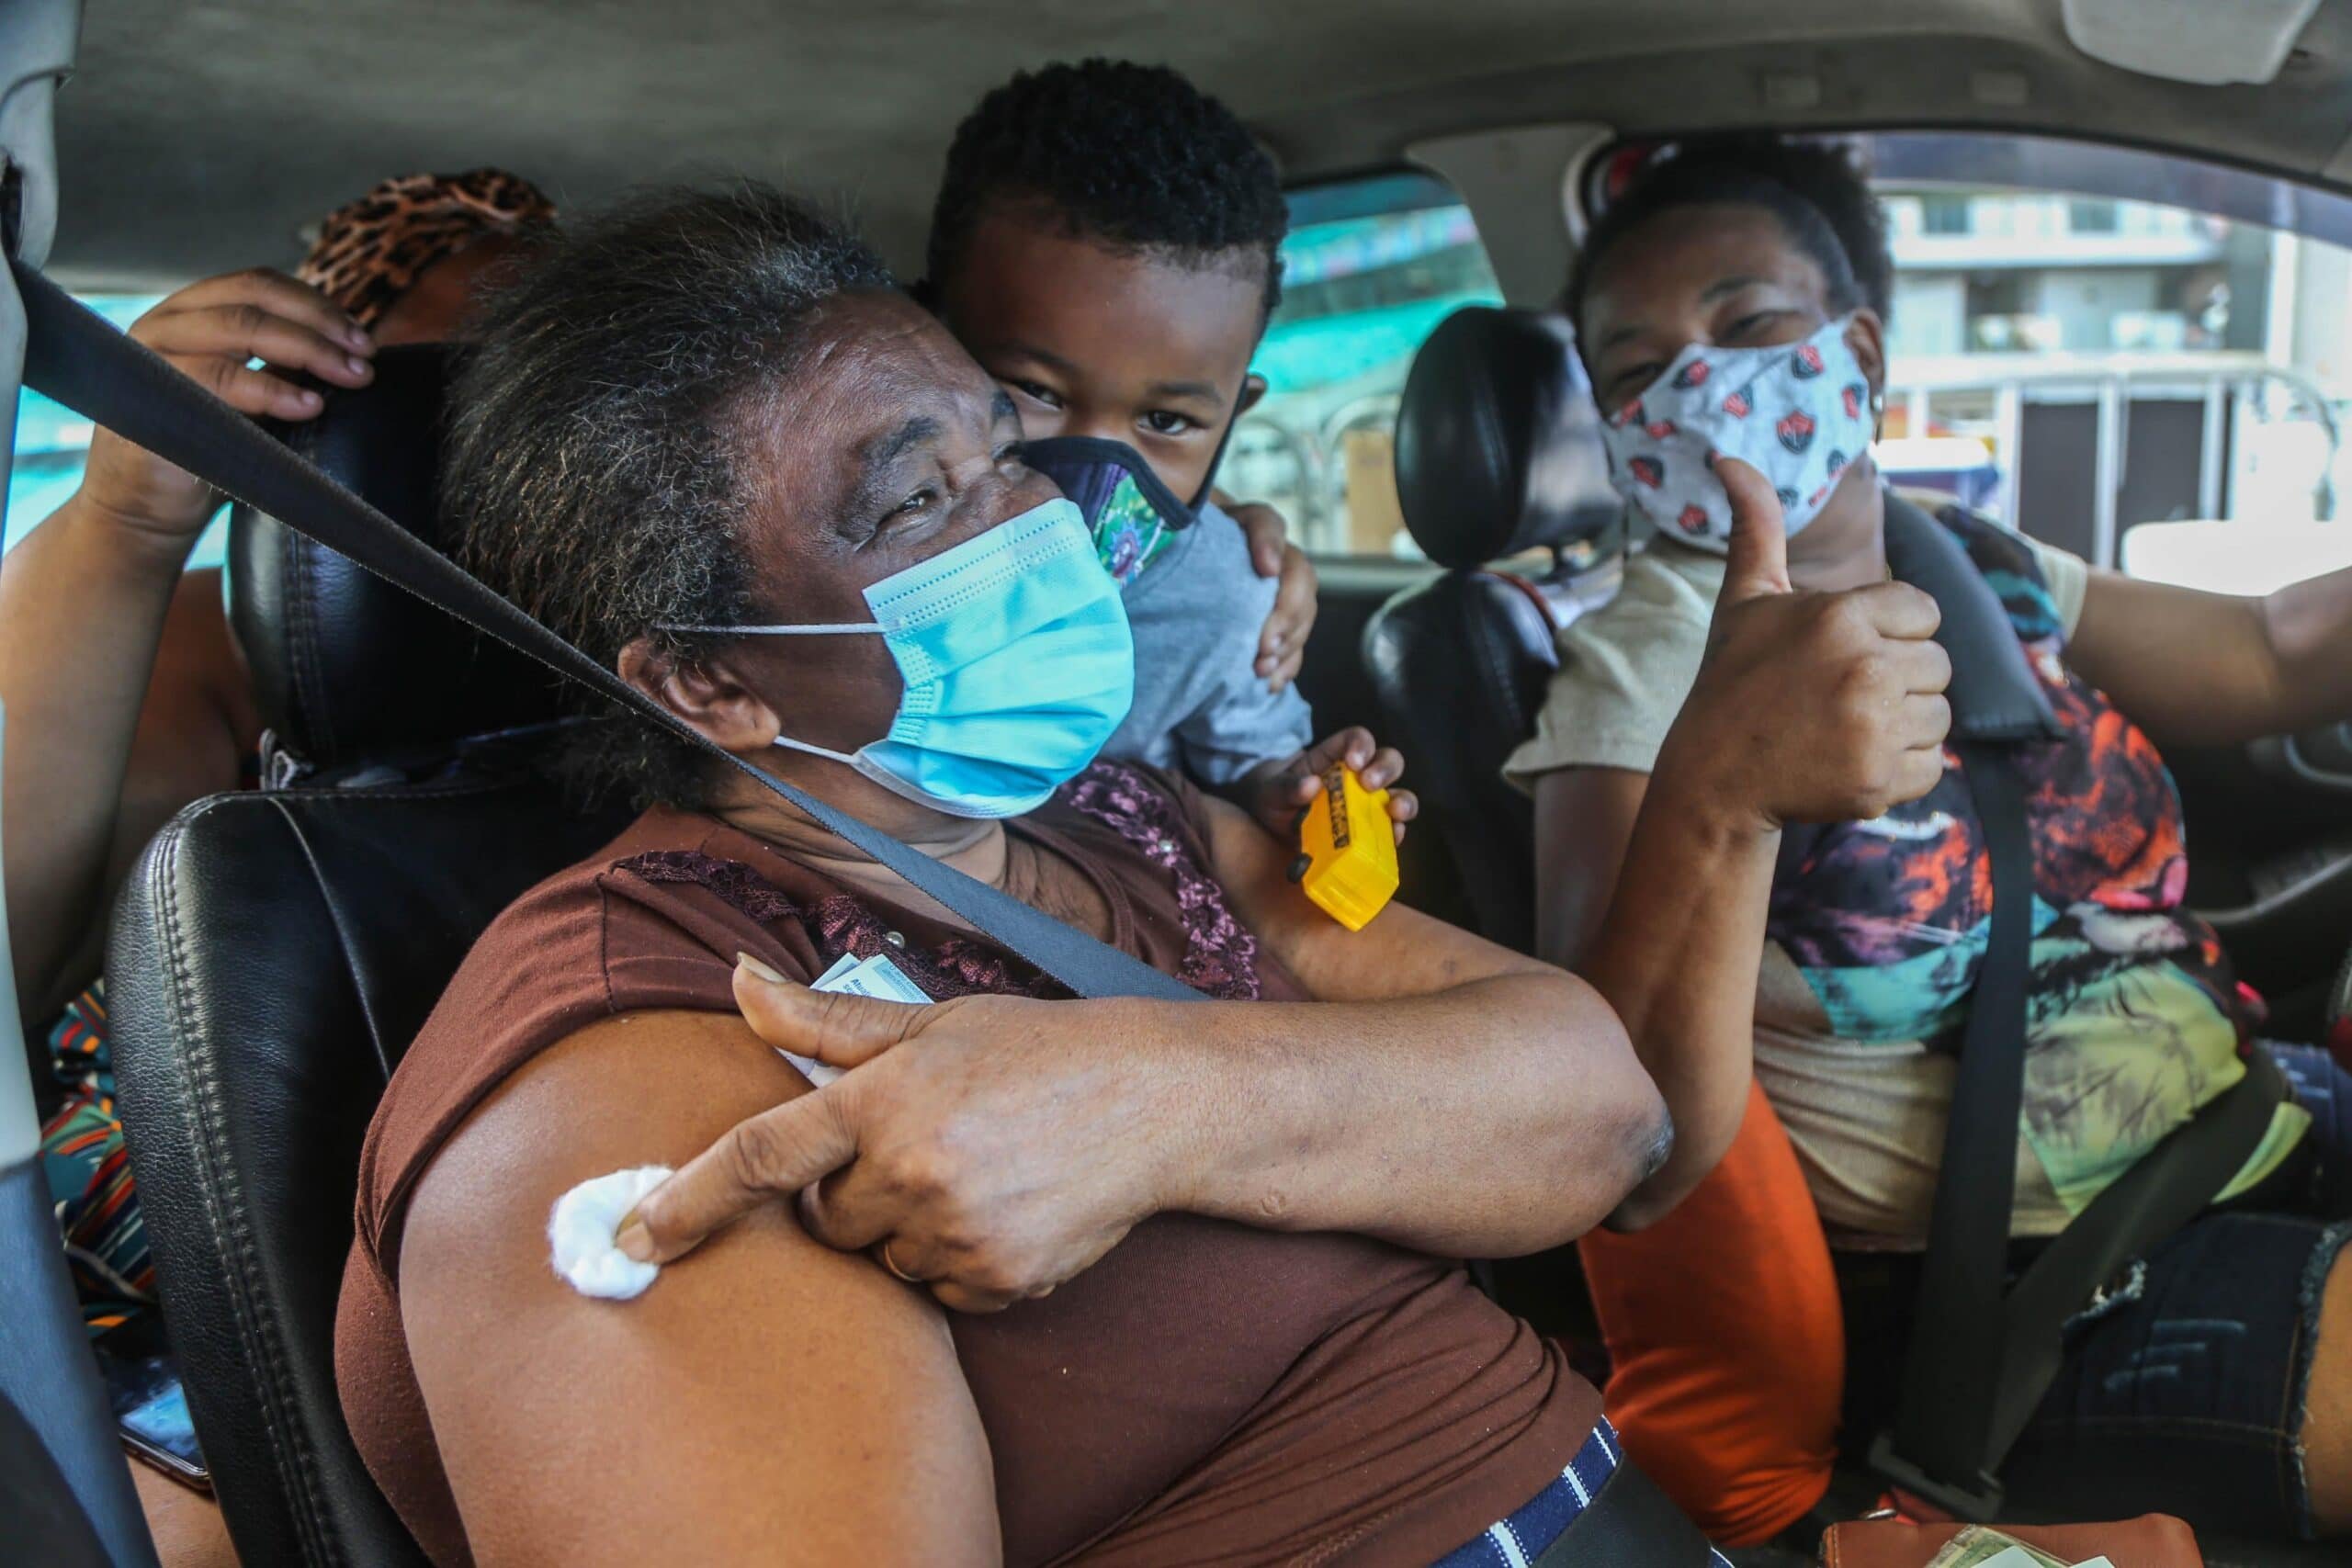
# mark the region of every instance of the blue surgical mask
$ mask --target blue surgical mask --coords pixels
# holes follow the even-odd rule
[[[1122,442],[1099,437],[1058,436],[1023,443],[1021,453],[1024,465],[1047,478],[1078,507],[1094,541],[1099,560],[1123,590],[1195,521],[1195,506],[1179,501],[1135,449]]]
[[[1057,498],[864,590],[874,621],[849,625],[671,626],[660,629],[742,635],[880,635],[899,668],[905,689],[888,735],[848,754],[781,735],[777,746],[841,761],[902,796],[950,815],[978,818],[1012,817],[1031,811],[1091,762],[1129,711],[1134,683],[1134,643],[1117,586],[1098,562],[1094,543],[1077,505]]]

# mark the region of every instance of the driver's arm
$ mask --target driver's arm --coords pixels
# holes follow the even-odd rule
[[[550,1270],[546,1224],[555,1198],[580,1180],[647,1163],[683,1164],[736,1122],[808,1088],[734,1015],[647,1012],[594,1024],[534,1060],[472,1115],[429,1168],[413,1199],[398,1264],[403,1327],[443,1461],[479,1564],[995,1562],[1001,1556],[988,1447],[939,1307],[862,1255],[838,1253],[805,1236],[787,1204],[766,1204],[668,1269],[643,1296],[620,1303],[579,1296]]]
[[[2080,618],[2066,649],[2066,662],[2162,746],[2231,744],[2352,718],[2352,568],[2284,587],[2261,598],[2232,596],[2136,580],[2106,570],[2090,571]]]

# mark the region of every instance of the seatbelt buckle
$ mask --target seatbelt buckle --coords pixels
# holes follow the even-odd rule
[[[257,745],[258,787],[265,792],[281,791],[293,787],[312,771],[311,764],[283,745],[273,729],[265,728]]]
[[[1897,1490],[1898,1498],[1908,1496],[1935,1506],[1957,1520],[1984,1524],[1997,1517],[2004,1505],[2005,1486],[1996,1475],[1980,1471],[1973,1484],[1957,1484],[1930,1474],[1896,1452],[1892,1431],[1882,1431],[1872,1442],[1868,1461],[1870,1469]]]

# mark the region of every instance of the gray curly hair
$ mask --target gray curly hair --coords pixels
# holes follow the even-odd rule
[[[755,620],[741,534],[758,486],[748,413],[783,388],[800,367],[809,316],[843,292],[895,287],[886,266],[849,229],[801,200],[750,182],[722,192],[673,191],[645,196],[568,231],[486,309],[482,336],[456,379],[442,479],[442,507],[456,527],[460,559],[482,580],[609,668],[630,640],[651,635],[665,656],[687,663],[712,651],[713,637],[654,631],[662,623],[731,624]],[[711,760],[676,738],[633,718],[586,727],[567,749],[562,769],[586,794],[695,808],[710,804]]]

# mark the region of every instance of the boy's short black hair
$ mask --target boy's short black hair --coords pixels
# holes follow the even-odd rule
[[[1079,238],[1199,263],[1241,249],[1260,252],[1265,261],[1265,313],[1271,315],[1280,293],[1279,243],[1287,231],[1287,210],[1273,161],[1232,111],[1170,69],[1098,58],[1023,73],[989,93],[956,129],[933,215],[927,258],[928,282],[934,290],[949,276],[975,227],[992,203],[1032,203]]]

